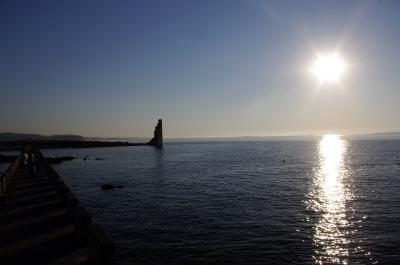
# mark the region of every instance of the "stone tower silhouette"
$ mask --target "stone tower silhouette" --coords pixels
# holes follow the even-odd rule
[[[162,123],[162,119],[159,119],[154,131],[154,137],[150,140],[148,144],[151,145],[157,146],[158,147],[162,147],[163,145],[163,140]]]

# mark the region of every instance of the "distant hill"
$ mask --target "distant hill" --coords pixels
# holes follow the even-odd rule
[[[0,141],[10,141],[27,140],[31,140],[29,139],[36,140],[73,140],[78,141],[85,140],[84,137],[77,135],[55,135],[49,136],[34,134],[28,134],[18,133],[6,132],[4,133],[0,133]]]
[[[364,134],[353,135],[349,135],[345,138],[352,139],[371,140],[399,140],[400,138],[400,132],[395,131],[393,132],[383,132]]]

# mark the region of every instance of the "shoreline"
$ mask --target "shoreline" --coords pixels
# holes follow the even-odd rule
[[[73,140],[36,140],[32,141],[22,140],[18,140],[16,141],[0,141],[0,151],[14,151],[21,150],[28,142],[34,144],[40,149],[48,149],[71,148],[88,148],[109,147],[135,146],[152,146],[152,144],[146,143],[140,143],[118,142],[91,141]]]

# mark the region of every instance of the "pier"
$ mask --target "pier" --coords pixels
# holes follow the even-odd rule
[[[115,264],[115,248],[113,243],[99,225],[93,223],[90,213],[82,206],[77,198],[37,148],[33,147],[33,151],[36,171],[33,177],[29,177],[24,161],[24,153],[23,151],[0,177],[0,264],[5,265],[28,264],[70,264],[111,265]]]

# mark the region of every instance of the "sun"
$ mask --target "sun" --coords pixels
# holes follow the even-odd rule
[[[347,68],[347,66],[343,59],[336,53],[330,54],[322,54],[317,57],[311,68],[311,71],[316,78],[322,83],[329,82],[339,82],[345,73]]]

